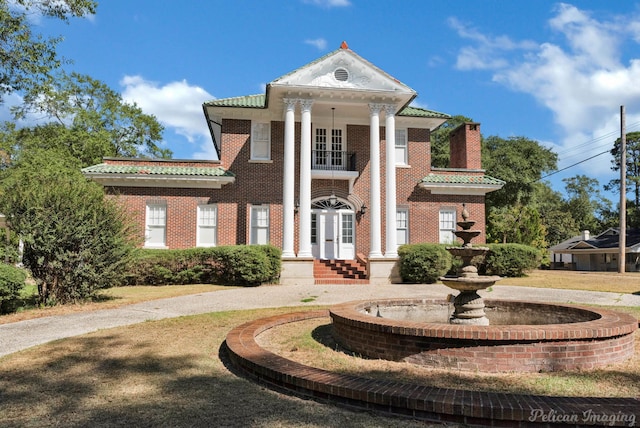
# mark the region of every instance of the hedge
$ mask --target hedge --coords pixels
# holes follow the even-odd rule
[[[497,275],[505,277],[520,277],[525,276],[527,272],[539,267],[542,258],[542,254],[540,250],[530,246],[519,244],[488,244],[487,246],[490,250],[487,254],[483,263],[478,270],[489,275]]]
[[[6,313],[11,311],[13,305],[20,297],[20,293],[25,284],[25,281],[27,276],[24,270],[18,268],[4,263],[0,263],[0,313]]]
[[[281,250],[271,245],[239,245],[204,248],[198,248],[179,250],[158,250],[142,249],[138,250],[132,267],[126,278],[126,285],[158,285],[181,284],[212,283],[230,285],[250,286],[273,282],[279,278],[281,269]]]
[[[400,272],[403,282],[412,283],[436,283],[439,277],[445,275],[450,269],[452,265],[452,257],[444,245],[434,244],[410,244],[399,247],[398,251],[400,266]]]

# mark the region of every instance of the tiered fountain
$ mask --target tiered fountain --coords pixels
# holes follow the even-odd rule
[[[489,321],[484,311],[485,305],[482,297],[476,291],[488,288],[502,278],[498,276],[480,276],[475,265],[472,264],[472,258],[479,256],[484,256],[490,249],[486,247],[472,247],[471,240],[481,234],[481,230],[470,230],[476,222],[468,220],[469,215],[464,203],[461,215],[463,220],[456,224],[463,229],[453,232],[457,237],[463,239],[463,245],[459,247],[448,247],[447,250],[455,257],[462,258],[463,264],[458,272],[458,276],[447,276],[439,278],[442,283],[460,292],[453,302],[455,310],[449,320],[450,324],[481,325],[489,325]]]

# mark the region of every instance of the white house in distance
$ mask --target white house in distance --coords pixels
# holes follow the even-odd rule
[[[452,132],[450,168],[431,168],[430,134],[451,116],[410,105],[417,92],[356,54],[343,42],[340,48],[267,84],[265,93],[208,101],[202,106],[219,160],[206,161],[178,160],[104,159],[104,163],[83,169],[85,174],[102,183],[110,194],[116,194],[145,231],[145,248],[186,248],[198,246],[271,243],[282,249],[283,267],[281,284],[354,282],[381,283],[396,280],[397,248],[404,243],[453,242],[457,217],[464,203],[482,232],[477,242],[484,242],[485,194],[501,188],[504,182],[485,175],[480,163],[480,123],[465,123]]]

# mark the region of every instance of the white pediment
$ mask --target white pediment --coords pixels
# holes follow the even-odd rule
[[[341,48],[325,56],[273,81],[270,85],[279,86],[324,88],[335,89],[348,89],[378,91],[411,94],[416,94],[413,90],[392,77],[350,50]]]

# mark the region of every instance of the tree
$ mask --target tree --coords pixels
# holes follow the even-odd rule
[[[34,13],[68,22],[71,17],[81,17],[95,13],[97,4],[94,0],[0,0],[0,105],[6,94],[16,91],[21,91],[40,84],[50,78],[50,73],[61,65],[62,61],[56,54],[56,46],[61,38],[46,38],[38,34],[34,34],[32,26],[29,22],[29,14]]]
[[[487,207],[498,207],[515,206],[519,203],[526,205],[530,203],[535,192],[535,188],[543,174],[557,169],[557,155],[550,149],[542,147],[538,142],[524,137],[512,137],[505,139],[495,136],[491,136],[483,140],[482,149],[482,162],[487,174],[507,182],[502,189],[488,194],[486,199]]]
[[[69,158],[66,154],[51,150],[37,149],[21,153],[14,165],[3,172],[1,184],[0,207],[12,229],[20,234],[24,242],[23,263],[30,271],[38,286],[39,298],[42,304],[73,302],[93,296],[95,291],[121,283],[134,246],[132,226],[128,222],[123,210],[114,199],[106,199],[101,186],[87,179],[81,174],[77,160]]]
[[[540,215],[542,223],[546,230],[546,241],[551,245],[557,244],[569,238],[578,234],[580,230],[575,221],[571,213],[567,208],[567,203],[563,196],[560,192],[555,191],[545,182],[539,182],[535,189],[531,203],[538,211]]]
[[[449,167],[450,153],[449,138],[451,131],[458,127],[460,125],[467,122],[473,122],[473,119],[460,115],[455,115],[436,130],[431,133],[431,166],[437,168],[445,168]]]
[[[629,217],[633,219],[640,217],[640,132],[632,132],[626,134],[626,182],[627,190],[633,193],[632,207]],[[614,147],[610,150],[613,157],[611,170],[616,171],[620,171],[621,165],[621,140],[619,137],[614,143]],[[620,179],[613,179],[605,186],[605,190],[619,192],[620,186]],[[639,223],[635,222],[628,225],[631,227],[640,227]]]
[[[514,243],[526,245],[541,249],[547,248],[548,244],[545,238],[547,233],[538,210],[531,206],[524,206],[520,204],[491,209],[488,219],[487,236],[489,242],[502,243]]]
[[[86,75],[60,73],[55,80],[51,80],[42,85],[35,86],[26,92],[23,105],[12,109],[16,118],[23,118],[29,113],[40,113],[53,122],[26,130],[17,131],[16,142],[20,148],[25,149],[36,147],[65,149],[73,156],[81,160],[82,167],[98,163],[106,156],[167,158],[171,157],[171,151],[158,145],[162,137],[163,128],[154,116],[146,114],[136,105],[125,102],[120,95],[105,84]]]
[[[601,231],[603,229],[604,217],[609,210],[612,202],[602,196],[599,189],[599,183],[597,179],[590,178],[584,175],[577,175],[573,177],[563,179],[567,196],[567,209],[576,221],[579,230]]]

